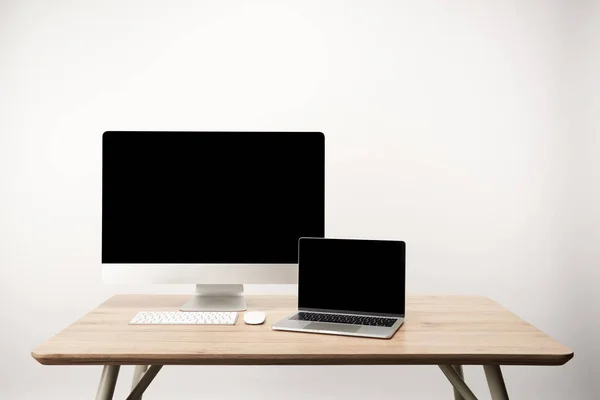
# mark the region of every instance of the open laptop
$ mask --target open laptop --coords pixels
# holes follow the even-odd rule
[[[391,338],[404,321],[405,309],[405,242],[399,241],[311,238],[300,238],[299,243],[299,265],[298,312],[274,324],[271,329],[280,330],[381,338]]]

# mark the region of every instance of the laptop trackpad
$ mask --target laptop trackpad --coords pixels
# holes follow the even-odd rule
[[[335,331],[340,332],[355,333],[362,327],[360,326],[342,324],[322,323],[316,322],[312,322],[305,327],[305,329],[317,330],[322,331]]]

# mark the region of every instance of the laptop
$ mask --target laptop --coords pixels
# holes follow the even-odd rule
[[[391,338],[404,322],[405,310],[405,241],[315,238],[299,238],[299,249],[298,312],[272,325],[272,330],[293,331],[377,338]]]

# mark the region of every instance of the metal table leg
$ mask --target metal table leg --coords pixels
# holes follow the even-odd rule
[[[131,390],[133,391],[140,380],[148,368],[148,366],[146,365],[136,365],[134,371],[132,382]],[[141,400],[141,395],[140,398]]]
[[[119,371],[121,366],[115,365],[105,365],[102,372],[100,381],[96,397],[96,400],[112,400],[115,389]]]
[[[162,365],[151,365],[148,369],[141,377],[139,381],[134,387],[129,395],[126,400],[140,400],[142,395],[156,376],[162,367]]]
[[[464,382],[464,378],[463,369],[462,365],[452,365],[452,367]],[[453,387],[454,393],[454,399],[457,400],[465,400],[464,398],[457,389]]]
[[[483,366],[491,395],[493,400],[509,400],[509,398],[505,384],[502,374],[501,369],[499,365],[485,365]]]
[[[464,400],[477,400],[477,398],[466,384],[462,378],[452,366],[448,365],[439,365],[440,368],[455,389],[461,395]]]

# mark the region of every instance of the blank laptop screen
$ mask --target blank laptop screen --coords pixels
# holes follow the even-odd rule
[[[405,311],[405,243],[401,241],[356,240],[334,239],[301,238],[299,242],[299,308],[374,314],[384,314],[403,315]]]

